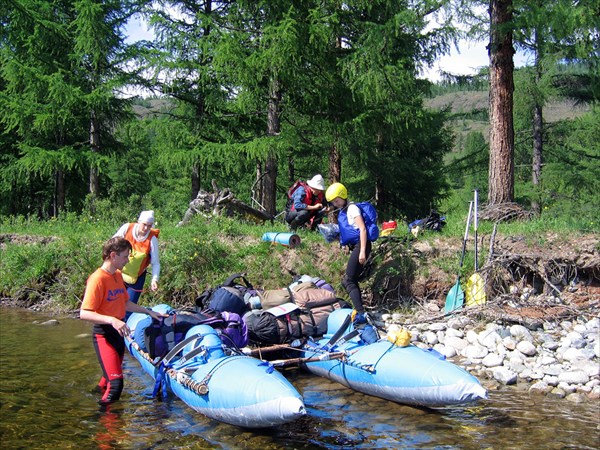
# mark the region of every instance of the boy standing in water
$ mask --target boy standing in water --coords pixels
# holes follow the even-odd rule
[[[99,403],[103,405],[115,402],[119,399],[123,388],[123,376],[122,365],[125,347],[124,337],[130,334],[130,329],[124,321],[126,311],[148,314],[157,321],[164,315],[138,305],[130,301],[122,278],[121,271],[128,262],[132,246],[126,239],[118,237],[108,240],[103,247],[102,253],[103,263],[87,280],[85,292],[80,311],[80,318],[93,323],[93,342],[103,374],[97,388],[99,392],[103,394]]]

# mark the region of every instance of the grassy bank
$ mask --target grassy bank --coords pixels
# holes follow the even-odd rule
[[[160,288],[157,293],[147,292],[141,298],[150,304],[166,301],[175,304],[192,304],[197,295],[207,288],[222,283],[231,273],[246,272],[251,283],[268,289],[282,287],[292,282],[292,273],[319,275],[333,282],[338,282],[346,260],[336,244],[326,245],[319,234],[300,231],[302,246],[292,250],[280,245],[273,245],[261,241],[262,234],[267,231],[287,231],[284,224],[251,225],[221,216],[209,219],[198,216],[188,226],[177,228],[174,223],[156,224],[160,230],[161,268]],[[78,307],[84,289],[86,277],[101,264],[101,247],[122,223],[91,220],[73,216],[67,219],[42,222],[20,218],[5,219],[0,226],[0,274],[0,297],[17,300],[27,306],[39,305],[61,309],[74,309]],[[317,271],[313,262],[325,260],[325,264]]]
[[[160,241],[162,270],[159,292],[145,292],[141,302],[148,304],[167,302],[176,305],[191,305],[198,294],[207,288],[221,284],[231,273],[246,272],[251,283],[266,289],[281,288],[290,283],[294,274],[308,274],[326,279],[344,296],[341,280],[347,257],[336,243],[327,244],[320,234],[301,230],[302,245],[294,249],[262,242],[261,237],[265,231],[288,231],[284,223],[254,225],[223,217],[205,218],[197,215],[189,225],[177,229],[175,221],[161,223],[159,214]],[[59,220],[44,221],[30,220],[19,217],[4,218],[0,223],[0,297],[13,299],[25,306],[49,309],[72,310],[79,307],[87,276],[101,264],[101,247],[123,222],[114,220],[71,215]],[[406,284],[419,277],[427,278],[433,269],[445,272],[449,289],[455,279],[466,215],[458,211],[447,215],[448,224],[442,233],[426,232],[415,239],[436,246],[446,246],[446,251],[439,255],[434,252],[425,255],[411,250],[416,243],[409,235],[405,226],[401,223],[395,235],[408,238],[385,254],[386,263],[376,265],[374,274],[364,285],[367,290],[390,290],[389,279],[394,277],[397,284]],[[576,218],[542,218],[531,221],[500,224],[498,234],[523,236],[531,246],[543,246],[548,232],[572,239],[595,225],[578,223]],[[480,226],[480,236],[489,235],[494,225],[484,221]],[[463,269],[464,275],[472,272],[473,258],[468,254]],[[482,248],[481,262],[485,257],[486,248]]]

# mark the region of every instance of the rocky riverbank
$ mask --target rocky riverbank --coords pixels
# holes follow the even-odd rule
[[[410,331],[412,344],[425,348],[431,347],[450,360],[461,366],[480,379],[483,385],[489,390],[497,389],[502,385],[527,385],[530,394],[556,397],[575,402],[600,400],[600,319],[580,317],[573,320],[546,322],[538,329],[532,330],[520,324],[504,324],[497,322],[480,321],[460,313],[440,320],[424,321],[414,317],[408,320],[399,314],[388,314],[376,315],[376,321],[390,332],[404,328]],[[430,308],[438,308],[434,303]]]

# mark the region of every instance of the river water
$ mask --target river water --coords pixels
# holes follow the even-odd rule
[[[267,430],[246,430],[216,422],[196,413],[175,397],[162,402],[151,398],[152,380],[127,353],[125,361],[125,390],[121,401],[101,412],[96,402],[98,396],[90,391],[99,379],[100,369],[92,346],[90,325],[80,320],[15,309],[0,308],[0,443],[2,449],[282,449],[416,448],[459,449],[600,449],[600,411],[598,401],[575,404],[565,400],[530,397],[525,388],[507,387],[490,393],[490,399],[473,405],[430,410],[404,406],[354,392],[336,383],[296,370],[287,370],[285,374],[304,397],[309,415],[294,423]],[[50,319],[59,319],[57,326],[36,324]]]

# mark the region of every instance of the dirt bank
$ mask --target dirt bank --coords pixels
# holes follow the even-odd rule
[[[552,233],[534,237],[496,235],[491,243],[490,236],[480,236],[480,247],[483,251],[480,260],[480,272],[485,281],[487,304],[468,313],[482,315],[485,320],[498,318],[534,326],[545,320],[553,320],[580,315],[600,314],[600,240],[597,234],[580,235],[567,238]],[[371,310],[379,312],[405,312],[438,314],[443,310],[447,293],[456,281],[461,244],[460,239],[450,238],[432,232],[413,239],[402,237],[381,238],[375,245],[372,258],[363,284],[365,303]],[[327,273],[332,260],[346,257],[338,245],[321,242],[311,244],[310,248],[280,254],[280,269],[292,275],[304,255],[300,252],[311,250],[316,275]],[[57,305],[46,294],[52,289],[47,284],[23,287],[23,292],[34,288],[38,295],[14,299],[0,299],[3,305],[12,305],[41,310],[57,309]],[[23,245],[45,245],[58,238],[10,234],[0,234],[0,250],[9,243]],[[437,304],[438,311],[429,311]],[[463,279],[470,275],[463,272]]]

